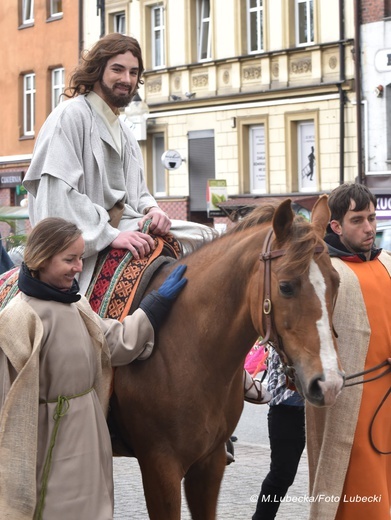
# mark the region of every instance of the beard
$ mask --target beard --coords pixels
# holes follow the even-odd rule
[[[116,85],[124,85],[121,83],[117,83],[111,88],[107,85],[106,85],[102,79],[100,82],[101,89],[104,95],[106,100],[109,104],[118,108],[122,108],[127,106],[133,98],[134,94],[133,90],[129,87],[129,93],[127,94],[117,95],[113,92]]]

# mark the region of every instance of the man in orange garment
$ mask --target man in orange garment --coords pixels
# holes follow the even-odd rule
[[[374,381],[344,389],[334,406],[327,409],[319,409],[306,405],[307,438],[310,478],[310,520],[390,520],[391,494],[391,456],[384,453],[391,450],[391,396],[378,408],[391,386],[391,371]],[[358,184],[344,184],[333,190],[329,198],[331,217],[329,232],[325,237],[333,264],[340,276],[341,281],[333,319],[338,338],[339,354],[346,374],[358,373],[391,359],[391,254],[375,247],[376,226],[376,198],[365,186]],[[384,368],[365,378],[379,374]]]

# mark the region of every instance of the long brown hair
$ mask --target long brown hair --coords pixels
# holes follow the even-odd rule
[[[49,260],[55,255],[65,250],[76,240],[82,235],[82,231],[74,224],[61,218],[51,217],[42,220],[33,228],[28,238],[24,253],[24,263],[31,272],[33,274],[37,273],[45,261]]]
[[[107,35],[101,39],[92,47],[90,51],[86,51],[82,56],[79,65],[75,70],[70,79],[69,87],[66,88],[64,95],[69,98],[90,92],[96,82],[102,80],[106,65],[109,59],[119,54],[124,54],[130,51],[138,61],[139,66],[138,77],[138,86],[143,85],[142,75],[144,71],[141,48],[138,42],[135,38],[116,33],[112,33]]]

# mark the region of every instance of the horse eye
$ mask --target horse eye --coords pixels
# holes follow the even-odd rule
[[[294,294],[294,288],[292,284],[288,282],[283,282],[279,284],[279,288],[282,295],[286,297],[292,297]]]

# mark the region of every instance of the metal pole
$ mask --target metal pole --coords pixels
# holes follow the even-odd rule
[[[361,94],[361,47],[360,42],[361,0],[354,0],[355,37],[355,46],[354,50],[355,66],[355,79],[356,101],[357,134],[357,178],[358,182],[362,184],[364,183],[362,161],[363,163],[362,140],[362,110],[361,103],[362,105]]]

